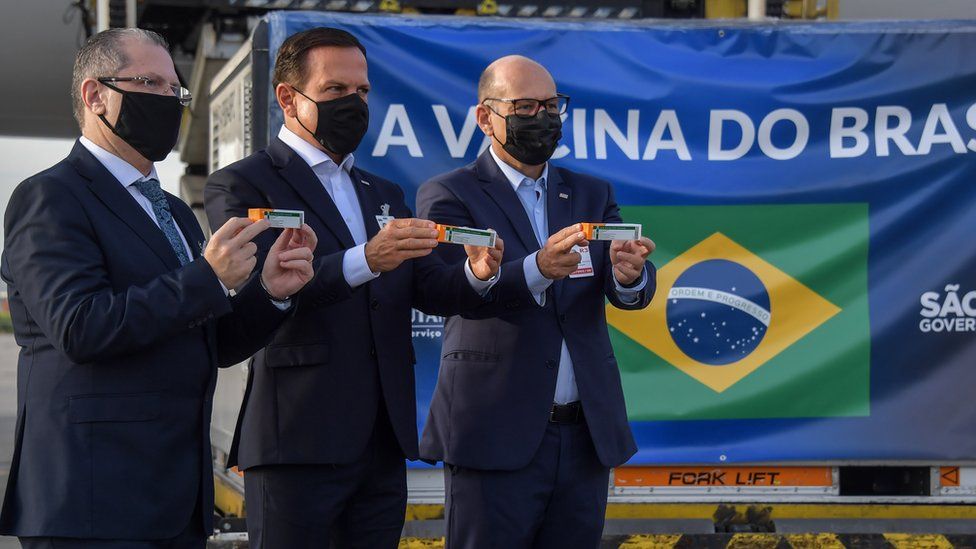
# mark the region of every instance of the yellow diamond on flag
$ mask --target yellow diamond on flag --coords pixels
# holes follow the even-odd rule
[[[649,308],[637,311],[624,311],[607,304],[608,324],[719,394],[735,384],[841,311],[842,310],[803,284],[718,231],[664,265],[657,273],[657,293]]]

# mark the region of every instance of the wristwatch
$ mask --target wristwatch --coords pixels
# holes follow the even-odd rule
[[[264,283],[263,276],[259,275],[259,281],[262,288],[271,302],[277,307],[282,309],[286,308],[291,305],[291,300],[290,296],[283,299],[279,299],[272,295]]]

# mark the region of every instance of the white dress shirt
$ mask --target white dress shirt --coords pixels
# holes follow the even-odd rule
[[[335,204],[352,236],[356,246],[347,250],[343,256],[343,275],[348,285],[354,288],[378,277],[381,273],[374,273],[369,269],[365,253],[365,245],[368,239],[361,207],[350,173],[354,163],[354,157],[352,153],[346,155],[338,165],[323,151],[303,139],[282,124],[277,137],[294,151],[308,164]],[[464,269],[466,276],[473,289],[482,295],[486,294],[497,280],[497,275],[486,282],[476,278],[466,260]]]
[[[515,191],[526,212],[540,245],[544,246],[549,234],[546,206],[548,173],[548,163],[545,164],[541,176],[537,179],[530,178],[498,158],[493,148],[489,148],[490,154]],[[556,386],[553,402],[563,404],[580,400],[572,360],[565,340],[562,340]],[[539,305],[545,305],[545,291],[554,281],[541,274],[536,259],[538,252],[534,252],[523,259],[523,270],[527,286]],[[638,294],[647,283],[647,272],[643,269],[640,282],[632,288],[625,288],[614,278],[615,287],[619,298],[625,303],[635,303],[638,299]]]
[[[149,174],[145,176],[136,168],[124,160],[102,148],[83,136],[78,140],[122,185],[133,197],[154,223],[162,230],[153,209],[152,202],[140,192],[134,183],[145,180],[154,179],[160,181],[154,164]],[[174,225],[187,253],[187,257],[192,259],[194,255],[174,215]],[[281,310],[287,310],[291,305],[290,299],[282,300],[271,299],[272,303]],[[229,290],[223,282],[217,279],[225,295],[229,295]],[[199,255],[203,255],[202,249]]]
[[[149,175],[144,175],[136,168],[121,158],[109,152],[83,136],[78,140],[120,183],[133,197],[155,224],[159,227],[159,222],[153,210],[152,202],[142,194],[134,184],[139,181],[153,179],[159,180],[154,164]],[[194,255],[174,215],[174,225],[186,250],[187,258],[193,258]]]

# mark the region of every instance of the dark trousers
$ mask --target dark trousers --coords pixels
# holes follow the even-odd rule
[[[200,505],[198,498],[196,507],[186,528],[176,537],[163,540],[112,540],[48,537],[21,537],[19,540],[23,549],[205,549],[207,535],[203,530]]]
[[[385,409],[381,408],[371,439],[362,457],[350,464],[334,465],[273,465],[248,468],[244,474],[249,542],[250,549],[355,548],[381,549],[397,547],[404,523],[407,497],[405,459],[391,427]]]
[[[538,452],[526,467],[512,471],[483,470],[452,466],[445,466],[446,491],[447,549],[497,548],[502,549],[540,548],[566,549],[593,549],[599,546],[603,530],[608,493],[609,469],[600,463],[585,423],[561,425],[549,423]]]

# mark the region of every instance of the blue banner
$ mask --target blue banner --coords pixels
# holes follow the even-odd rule
[[[489,62],[508,53],[530,56],[551,70],[560,92],[572,97],[555,163],[612,181],[626,221],[640,222],[659,247],[653,258],[660,271],[658,295],[649,309],[635,313],[607,312],[639,452],[630,463],[881,462],[959,463],[976,461],[976,409],[970,402],[976,376],[976,227],[976,26],[973,22],[764,24],[625,22],[559,22],[451,17],[413,17],[284,12],[269,15],[271,59],[286,36],[316,26],[340,27],[356,35],[368,49],[370,130],[356,153],[356,164],[401,184],[409,198],[426,179],[472,161],[488,142],[473,118],[478,76]],[[422,429],[436,377],[443,319],[415,313],[413,334],[418,357],[418,427]],[[272,136],[282,122],[276,105],[268,114]]]

